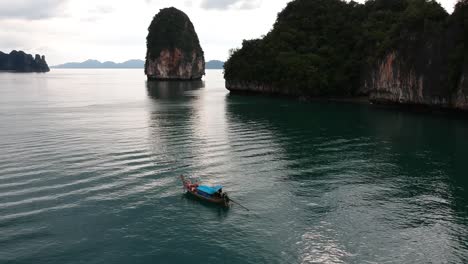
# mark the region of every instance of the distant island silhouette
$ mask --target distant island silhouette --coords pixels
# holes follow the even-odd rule
[[[120,68],[123,69],[140,68],[144,68],[144,61],[138,59],[130,60],[120,63],[110,61],[102,62],[95,60],[90,59],[83,62],[71,62],[59,65],[51,66],[51,68],[64,69],[100,69],[98,68],[107,69],[116,69]],[[206,69],[223,69],[224,62],[217,60],[213,60],[206,62]]]
[[[83,68],[87,69],[108,68],[143,68],[144,66],[144,62],[145,61],[136,59],[134,60],[130,60],[120,63],[113,62],[111,61],[101,62],[97,60],[90,59],[83,62],[72,62],[53,66],[50,68],[60,68],[64,69],[69,68]]]
[[[206,63],[205,68],[208,69],[223,69],[224,67],[224,62],[219,60],[211,60],[207,62]]]
[[[0,51],[0,71],[19,72],[48,72],[49,68],[45,59],[45,56],[41,56],[37,53],[33,58],[33,56],[22,51],[13,50],[8,54],[4,53]]]

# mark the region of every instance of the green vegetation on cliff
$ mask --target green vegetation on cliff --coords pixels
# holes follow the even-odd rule
[[[232,51],[230,58],[225,64],[225,77],[228,82],[263,84],[290,90],[297,94],[317,96],[345,96],[357,94],[366,68],[371,67],[390,51],[404,46],[408,56],[411,60],[411,49],[416,50],[429,41],[445,36],[451,20],[456,20],[460,24],[465,33],[452,33],[458,36],[467,36],[466,31],[468,24],[466,18],[466,7],[466,0],[458,4],[453,16],[449,17],[447,13],[437,2],[430,0],[370,0],[363,4],[338,0],[296,0],[289,3],[279,15],[271,31],[261,39],[244,40],[242,48]],[[459,49],[451,62],[454,76],[461,71],[460,52],[466,53],[465,40],[459,41]]]
[[[161,51],[165,49],[170,49],[172,50],[176,48],[181,49],[185,55],[189,55],[194,51],[196,51],[198,56],[203,56],[203,51],[200,45],[198,37],[195,31],[194,27],[189,18],[185,13],[173,7],[161,9],[159,13],[155,15],[148,29],[147,42],[147,59],[154,59],[159,56]],[[191,56],[186,56],[186,58],[191,58]]]

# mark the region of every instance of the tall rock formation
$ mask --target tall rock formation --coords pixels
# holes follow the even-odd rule
[[[185,13],[175,8],[169,8],[161,9],[159,13],[155,15],[148,29],[147,44],[147,49],[145,65],[145,70],[148,80],[200,80],[205,73],[205,66],[204,53],[200,45],[198,37],[195,31],[194,27],[189,18]]]
[[[334,0],[293,0],[280,12],[272,30],[261,39],[244,40],[242,48],[232,50],[230,58],[224,65],[225,70],[226,88],[232,92],[252,92],[304,97],[338,97],[369,96],[369,100],[376,103],[420,105],[468,110],[468,0],[458,0],[453,13],[449,15],[436,1],[422,0],[367,0],[364,5],[354,1]]]
[[[45,60],[45,56],[41,56],[36,54],[34,58],[33,56],[22,51],[13,50],[10,54],[6,54],[0,51],[0,71],[27,72],[49,72],[50,70]]]

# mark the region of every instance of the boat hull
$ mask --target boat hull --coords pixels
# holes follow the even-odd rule
[[[201,200],[220,205],[220,206],[229,207],[229,201],[227,198],[227,200],[221,197],[207,197],[198,193],[196,188],[195,190],[192,184],[189,180],[185,179],[185,177],[181,176],[182,181],[183,183],[184,189],[186,193],[192,196]]]
[[[229,203],[227,202],[222,198],[209,198],[199,194],[198,193],[187,190],[186,193],[201,200],[216,204],[227,207],[229,206]]]

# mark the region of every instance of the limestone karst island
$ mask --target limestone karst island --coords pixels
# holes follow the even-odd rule
[[[246,91],[267,94],[275,94],[304,97],[351,97],[364,96],[374,103],[418,105],[464,110],[468,110],[468,1],[458,1],[451,16],[438,2],[421,0],[368,1],[364,4],[334,0],[297,0],[289,2],[285,9],[280,12],[272,30],[261,39],[245,40],[241,48],[234,51],[225,65],[226,88],[234,92]]]
[[[183,12],[173,7],[161,9],[153,19],[148,29],[147,42],[147,49],[145,65],[145,70],[148,80],[200,80],[205,73],[205,64],[204,53],[200,45],[198,37],[193,25],[188,16]]]
[[[49,72],[50,70],[45,59],[45,56],[41,56],[37,53],[34,58],[31,54],[26,54],[25,52],[13,50],[10,54],[6,54],[0,51],[0,71],[21,72]]]

